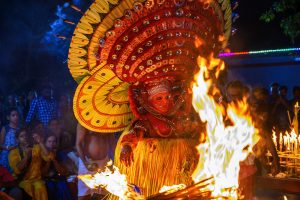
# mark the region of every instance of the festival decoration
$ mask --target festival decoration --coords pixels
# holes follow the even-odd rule
[[[274,49],[264,50],[252,51],[236,52],[227,52],[221,53],[220,52],[219,57],[226,57],[242,55],[246,55],[261,54],[279,53],[290,52],[299,52],[300,50],[300,48],[287,48],[283,49]]]

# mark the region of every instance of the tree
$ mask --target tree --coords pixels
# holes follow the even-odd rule
[[[292,43],[295,43],[296,38],[299,37],[300,33],[300,0],[278,0],[274,2],[273,2],[272,6],[264,13],[260,16],[260,20],[265,21],[263,22],[269,23],[274,20],[277,19],[284,34],[289,37]]]

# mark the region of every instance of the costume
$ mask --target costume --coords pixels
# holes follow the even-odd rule
[[[37,200],[48,200],[46,187],[41,175],[41,169],[42,159],[46,161],[48,161],[48,157],[43,156],[40,149],[39,145],[35,145],[32,149],[32,156],[30,164],[25,174],[21,174],[23,173],[17,168],[17,164],[21,161],[21,156],[19,148],[14,149],[10,151],[9,156],[9,161],[10,165],[13,170],[15,176],[17,177],[21,175],[23,177],[19,178],[20,180],[19,187],[23,188],[30,196]]]
[[[104,133],[111,133],[126,130],[118,141],[115,157],[115,164],[120,168],[121,172],[126,174],[130,182],[141,187],[142,193],[147,196],[157,193],[161,186],[183,183],[188,185],[192,182],[190,176],[197,159],[195,147],[198,142],[199,120],[191,107],[191,84],[194,75],[199,69],[197,62],[197,56],[208,57],[217,53],[226,46],[231,30],[231,6],[229,0],[210,1],[194,0],[143,0],[139,1],[129,0],[101,0],[93,3],[77,25],[70,45],[68,65],[72,75],[79,85],[74,96],[74,113],[81,125],[92,131]],[[130,147],[133,153],[133,161],[129,168],[123,165],[123,161],[119,159],[124,146]]]

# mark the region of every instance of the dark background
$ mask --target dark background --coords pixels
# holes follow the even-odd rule
[[[67,64],[67,59],[68,47],[74,26],[66,24],[59,20],[59,16],[78,22],[82,14],[74,10],[67,6],[68,1],[56,0],[10,0],[1,2],[0,23],[0,73],[0,90],[7,92],[14,92],[18,93],[25,90],[38,88],[43,82],[50,82],[59,90],[64,90],[67,88],[73,88],[77,85],[73,80],[68,71]],[[229,48],[233,51],[244,51],[296,47],[298,43],[292,44],[287,37],[283,35],[276,21],[269,24],[259,21],[259,16],[270,7],[273,1],[269,0],[241,0],[236,11],[241,17],[232,25],[238,30],[231,38]],[[74,0],[69,2],[76,4],[84,11],[92,1],[86,0]],[[62,35],[68,37],[64,40],[58,39],[55,35]]]

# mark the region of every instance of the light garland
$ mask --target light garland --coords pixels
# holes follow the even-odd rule
[[[300,51],[300,48],[285,48],[283,49],[275,49],[265,50],[251,51],[235,52],[227,52],[221,53],[220,52],[219,57],[227,57],[241,55],[259,54],[274,53],[291,52],[293,52]]]

